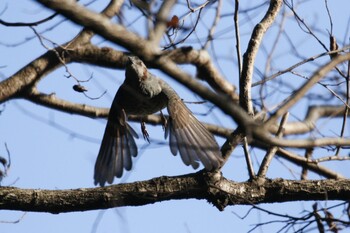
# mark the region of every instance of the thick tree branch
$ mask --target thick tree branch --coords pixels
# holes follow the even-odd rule
[[[68,45],[72,45],[72,47],[77,47],[74,45],[80,44],[84,44],[90,42],[90,40],[95,34],[94,32],[87,28],[84,28],[72,41],[68,43]],[[111,0],[109,4],[106,7],[101,13],[103,15],[109,18],[111,18],[118,14],[124,2],[124,0]]]
[[[47,95],[47,94],[40,93],[35,89],[34,89],[24,97],[26,99],[40,105],[61,111],[68,113],[81,115],[94,118],[101,117],[107,117],[109,112],[109,108],[99,108],[83,104],[71,103],[73,102],[68,101],[58,98],[55,94],[51,94]]]
[[[183,47],[181,48],[162,52],[162,56],[167,56],[173,61],[178,64],[188,64],[190,63],[196,66],[197,70],[197,75],[196,75],[199,79],[204,80],[215,90],[228,96],[234,101],[238,102],[239,97],[235,92],[236,88],[221,75],[214,65],[212,61],[210,56],[206,50],[196,50],[191,47]]]
[[[263,36],[267,30],[273,23],[280,9],[282,4],[282,0],[271,0],[269,8],[264,17],[259,24],[256,25],[254,29],[250,40],[248,46],[247,50],[243,56],[243,62],[242,71],[240,79],[240,106],[248,112],[248,114],[253,115],[254,112],[252,102],[251,89],[255,59],[262,40]]]
[[[138,55],[143,54],[149,56],[153,56],[155,51],[152,51],[153,48],[151,44],[134,33],[131,32],[121,25],[116,24],[110,21],[111,20],[107,17],[98,13],[91,11],[81,5],[75,1],[67,0],[38,0],[38,2],[60,14],[66,17],[72,21],[80,25],[93,30],[96,33],[100,35],[106,39],[122,46]]]
[[[287,123],[284,127],[284,135],[292,135],[309,133],[315,129],[317,125],[317,121],[320,119],[328,117],[338,118],[343,117],[344,113],[344,106],[342,105],[334,105],[336,106],[328,105],[316,105],[312,106],[309,106],[307,113],[305,117],[302,121],[290,122]],[[270,128],[270,132],[275,133],[277,132],[279,126],[273,125]]]
[[[254,129],[253,134],[253,138],[264,143],[269,145],[273,145],[283,147],[306,148],[320,147],[331,146],[350,146],[350,139],[334,137],[325,138],[318,138],[296,139],[281,139],[272,137],[266,133],[266,129],[263,129],[263,127],[259,128]]]
[[[56,54],[52,51],[48,51],[43,55],[31,62],[9,78],[1,82],[0,83],[0,104],[6,101],[11,98],[15,97],[23,91],[33,86],[43,77],[49,72],[56,68],[58,68],[60,63],[58,58]],[[62,50],[58,49],[57,51],[59,54]]]
[[[311,180],[296,181],[279,179],[273,180],[266,180],[262,179],[251,182],[247,182],[237,183],[226,179],[217,174],[203,174],[199,171],[198,173],[174,177],[162,177],[156,178],[146,181],[115,185],[102,188],[92,188],[68,190],[47,190],[21,189],[9,187],[0,187],[0,209],[56,213],[102,209],[125,206],[140,206],[168,200],[195,199],[203,199],[215,205],[218,209],[222,210],[229,205],[234,205],[282,202],[292,201],[329,200],[348,200],[350,193],[350,180]]]

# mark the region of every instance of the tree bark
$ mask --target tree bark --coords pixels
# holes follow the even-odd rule
[[[228,180],[219,173],[206,173],[198,172],[196,173],[173,177],[160,177],[145,181],[115,185],[99,188],[84,188],[68,190],[56,190],[22,189],[11,187],[0,187],[0,209],[56,213],[82,211],[111,208],[125,206],[140,206],[168,200],[193,199],[206,200],[220,210],[230,205],[250,205],[254,204],[295,201],[328,200],[348,200],[350,195],[350,179],[330,180],[308,180],[260,179],[239,183]]]

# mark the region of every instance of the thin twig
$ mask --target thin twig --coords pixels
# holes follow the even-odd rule
[[[348,108],[350,108],[350,107],[347,102],[347,100],[343,100],[341,96],[339,95],[325,84],[324,84],[320,82],[316,83],[322,86],[328,90],[330,92],[338,99]],[[295,75],[303,78],[307,80],[309,80],[309,78],[305,76],[299,74],[293,71],[290,72]]]
[[[329,72],[337,65],[341,63],[350,59],[350,54],[346,54],[344,55],[340,55],[336,57],[328,63],[321,67],[311,76],[309,80],[305,83],[295,92],[287,99],[285,101],[282,105],[270,118],[265,124],[268,126],[275,122],[282,115],[286,112],[293,106],[304,96],[306,92],[323,78]]]
[[[308,171],[307,166],[303,165],[302,168],[301,176],[301,180],[306,180],[307,178]],[[308,148],[310,149],[306,149],[305,154],[305,158],[308,160],[310,160],[312,156],[312,154],[314,150],[314,148]]]
[[[238,77],[242,76],[241,75],[242,69],[242,59],[240,43],[240,36],[239,19],[238,15],[239,11],[239,0],[235,0],[235,5],[234,20],[235,32],[236,46],[236,50],[238,65]]]
[[[315,163],[311,163],[307,161],[305,157],[299,155],[285,149],[281,148],[279,148],[277,153],[276,153],[278,156],[283,158],[297,165],[306,166],[309,170],[314,172],[329,179],[343,179],[346,177],[345,176],[321,165],[319,165]]]
[[[270,164],[272,160],[278,149],[278,147],[277,146],[273,146],[268,149],[266,154],[259,169],[258,174],[259,177],[265,177]],[[280,124],[276,137],[280,138],[283,136],[284,128],[289,116],[289,114],[288,112],[284,114],[281,120]]]
[[[331,54],[335,54],[346,50],[350,48],[350,46],[346,46],[340,49],[328,52],[325,52],[308,58],[291,66],[272,75],[268,77],[263,80],[253,83],[252,86],[253,87],[260,85],[261,85],[276,78],[277,77],[282,75],[288,72],[290,72],[296,68],[304,64],[324,56],[327,56]]]
[[[192,29],[188,34],[187,36],[186,36],[181,40],[175,43],[172,43],[168,45],[163,47],[164,51],[165,50],[169,48],[182,43],[187,40],[190,35],[194,32],[198,24],[201,14],[203,8],[200,8],[198,14],[195,24]]]
[[[251,180],[255,178],[255,174],[251,159],[250,154],[248,149],[249,145],[248,144],[247,139],[248,138],[244,137],[243,142],[244,153],[246,160],[246,162],[248,170],[249,176]]]
[[[327,51],[329,51],[329,50],[325,44],[318,38],[306,23],[297,13],[292,5],[285,0],[284,1],[286,6],[292,11],[301,30],[315,38],[320,45]],[[306,30],[301,26],[303,25],[306,29]]]
[[[208,34],[207,39],[203,47],[205,49],[207,49],[210,43],[213,39],[214,37],[214,33],[216,29],[217,25],[219,22],[221,14],[222,2],[222,0],[218,0],[218,5],[216,9],[216,12],[214,21],[211,28],[210,29]]]
[[[3,20],[0,19],[0,24],[5,25],[3,26],[16,27],[24,27],[33,26],[37,26],[52,19],[59,14],[57,13],[55,13],[50,16],[41,20],[40,20],[33,22],[28,23],[20,22],[16,22],[10,23],[12,22],[7,22]]]
[[[56,43],[52,41],[47,38],[46,38],[39,34],[35,28],[34,27],[30,27],[39,40],[40,44],[46,49],[50,51],[53,51],[56,55],[61,64],[65,67],[65,69],[68,74],[67,78],[71,77],[75,79],[77,81],[79,81],[79,79],[74,76],[70,71],[64,60],[64,56],[62,52],[62,55],[58,52],[56,48],[51,48],[47,46],[44,42],[44,40],[48,41],[56,46],[59,46],[59,48],[65,49],[64,48],[56,44]]]
[[[203,9],[204,7],[210,3],[210,1],[207,1],[202,4],[196,8],[193,8],[191,5],[189,0],[186,0],[188,9],[189,9],[191,13],[195,12],[195,11]]]
[[[333,33],[333,22],[330,11],[328,5],[328,0],[325,0],[325,5],[327,12],[330,23],[331,30],[330,31],[331,36]]]
[[[264,70],[265,75],[264,75],[265,77],[267,73],[270,73],[271,68],[271,64],[273,60],[274,57],[273,56],[278,46],[278,42],[280,41],[281,36],[282,36],[285,29],[284,27],[286,19],[286,14],[284,10],[283,12],[281,21],[279,24],[278,31],[276,37],[272,43],[272,47],[269,52],[266,60],[265,71]],[[265,102],[266,101],[263,94],[264,88],[264,87],[262,84],[261,87],[259,89],[259,93],[261,105],[262,110],[263,109],[267,109]]]
[[[340,137],[344,137],[344,134],[346,126],[347,119],[349,111],[350,92],[350,61],[348,61],[347,71],[346,80],[346,101],[344,113],[343,117],[342,126],[341,130]],[[337,149],[335,155],[338,156],[340,152],[341,147],[337,147]]]
[[[317,164],[321,162],[334,161],[341,161],[350,160],[350,158],[347,154],[347,156],[342,156],[336,155],[334,156],[330,156],[317,159],[309,161],[311,162],[309,163],[313,163]]]
[[[53,51],[56,55],[61,64],[64,66],[67,73],[66,78],[70,78],[71,77],[80,85],[81,82],[87,82],[91,80],[93,76],[91,74],[91,77],[87,80],[81,80],[76,77],[69,69],[65,61],[64,55],[64,51],[67,49],[60,46],[58,45],[52,41],[44,37],[38,33],[34,27],[30,27],[38,38],[40,42],[43,47],[50,51]],[[62,56],[56,48],[50,48],[47,46],[45,44],[43,40],[46,40],[62,49],[63,49]],[[100,99],[103,96],[107,93],[107,90],[104,91],[104,92],[97,97],[91,97],[84,92],[80,92],[86,97],[92,100]],[[68,43],[68,45],[66,47],[70,45]]]
[[[26,216],[27,212],[24,212],[19,219],[12,221],[1,220],[0,223],[5,224],[3,223],[8,224],[16,224],[22,221],[25,216]]]

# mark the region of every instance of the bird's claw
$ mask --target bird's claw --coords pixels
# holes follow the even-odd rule
[[[141,131],[143,135],[144,140],[148,141],[148,143],[150,143],[149,136],[149,134],[146,128],[146,126],[144,122],[141,122]]]
[[[160,115],[162,124],[162,129],[165,131],[168,125],[168,121],[166,117],[163,115],[162,111],[160,111]]]

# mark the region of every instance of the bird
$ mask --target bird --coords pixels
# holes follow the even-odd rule
[[[104,186],[106,182],[112,184],[115,177],[119,178],[122,177],[124,170],[130,171],[132,167],[132,157],[136,157],[138,153],[137,146],[134,139],[139,137],[135,130],[128,124],[127,119],[129,115],[147,116],[167,108],[169,116],[167,120],[164,120],[165,138],[169,137],[169,145],[171,153],[175,156],[179,151],[183,163],[188,166],[190,165],[196,170],[199,166],[200,161],[208,172],[220,167],[223,162],[223,159],[218,144],[214,137],[187,107],[183,101],[172,87],[163,80],[149,72],[142,60],[135,56],[128,56],[128,60],[126,64],[125,79],[119,88],[115,96],[110,109],[106,126],[99,151],[96,161],[94,171],[94,185]],[[147,141],[149,136],[143,122],[141,122],[141,130],[144,137]]]

